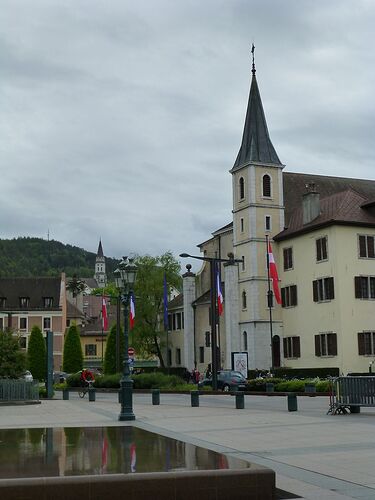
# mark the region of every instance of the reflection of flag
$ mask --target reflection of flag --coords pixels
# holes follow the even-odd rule
[[[269,276],[272,280],[273,285],[273,289],[276,300],[278,304],[281,304],[281,298],[279,289],[277,268],[272,251],[271,244],[268,240],[267,263],[269,275]]]
[[[223,312],[223,295],[222,295],[220,279],[219,266],[217,266],[216,271],[217,292],[217,301],[218,311],[219,317]]]
[[[167,331],[168,329],[168,290],[166,278],[166,273],[164,273],[163,293],[164,316],[164,330]]]
[[[130,447],[130,450],[131,472],[136,472],[136,444],[134,443],[132,443]]]
[[[104,331],[108,330],[108,320],[107,309],[106,300],[104,296],[102,296],[102,327]]]
[[[131,330],[134,326],[135,316],[135,309],[134,296],[132,293],[130,296],[130,312],[129,316],[130,328]]]
[[[102,472],[105,473],[107,469],[108,451],[108,442],[105,436],[104,435],[102,442]]]

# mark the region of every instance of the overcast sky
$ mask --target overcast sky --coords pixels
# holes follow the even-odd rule
[[[54,239],[96,251],[101,236],[105,255],[117,257],[131,252],[156,255],[167,251],[197,253],[196,245],[210,237],[211,232],[231,221],[231,176],[228,171],[233,166],[241,141],[251,76],[250,47],[255,42],[257,77],[271,138],[279,157],[289,171],[375,179],[375,77],[374,50],[375,1],[365,0],[114,0],[0,0],[0,238],[35,236]]]

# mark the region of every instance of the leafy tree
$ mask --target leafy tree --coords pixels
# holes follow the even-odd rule
[[[111,329],[107,339],[104,363],[104,372],[106,375],[115,374],[116,372],[116,329],[118,325],[114,324]],[[120,371],[122,371],[122,366],[124,350],[124,343],[123,332],[120,328]]]
[[[38,326],[34,326],[31,332],[28,346],[27,359],[27,365],[34,378],[38,379],[40,381],[45,379],[46,367],[46,345],[43,336],[42,332]]]
[[[111,303],[115,303],[118,298],[119,293],[117,287],[116,289],[115,283],[109,283],[103,288],[96,288],[91,291],[91,295],[101,296],[104,295],[111,298]]]
[[[164,362],[162,354],[162,349],[165,344],[165,333],[163,327],[163,316],[164,274],[165,272],[168,288],[173,287],[177,289],[181,288],[180,264],[169,251],[163,255],[154,257],[148,256],[137,257],[135,261],[138,268],[137,278],[135,285],[136,307],[135,325],[131,333],[131,341],[132,345],[140,356],[148,358],[156,355],[160,359],[160,363],[164,368]]]
[[[64,342],[63,363],[63,370],[68,373],[74,373],[83,369],[83,356],[78,327],[74,324],[70,326]]]
[[[17,337],[14,336],[11,331],[5,331],[7,332],[0,331],[0,377],[4,377],[17,378],[21,376],[25,369],[26,363],[26,358],[24,354],[20,349],[19,343]]]

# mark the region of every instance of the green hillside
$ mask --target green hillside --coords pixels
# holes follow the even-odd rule
[[[76,274],[80,277],[93,277],[94,271],[96,254],[85,250],[81,248],[52,240],[48,241],[40,238],[24,237],[20,237],[9,240],[0,240],[0,277],[21,277],[44,276],[57,276],[63,271],[69,276]],[[111,277],[114,270],[117,267],[118,261],[110,258],[106,258],[106,271],[109,278]]]

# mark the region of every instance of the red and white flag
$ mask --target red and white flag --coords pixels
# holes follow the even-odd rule
[[[102,296],[102,327],[104,331],[108,330],[108,318],[107,309],[106,300],[104,296]]]
[[[107,471],[108,453],[108,442],[105,436],[104,436],[102,440],[102,473],[104,473]]]
[[[223,297],[221,289],[220,276],[218,267],[217,266],[216,272],[217,292],[217,300],[218,312],[219,316],[222,315],[223,311]]]
[[[268,241],[268,260],[267,260],[269,268],[268,269],[270,278],[272,279],[274,295],[275,295],[276,303],[281,304],[281,299],[278,281],[278,276],[277,269],[272,250],[270,241]]]
[[[135,316],[135,308],[134,297],[132,293],[130,296],[130,309],[129,318],[130,328],[131,330],[134,326]]]
[[[131,468],[131,472],[136,472],[136,444],[134,443],[132,443],[130,447],[130,454]]]

